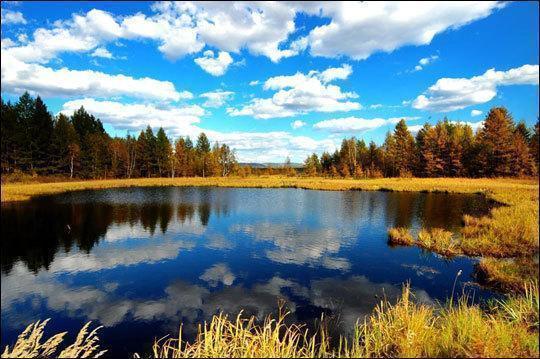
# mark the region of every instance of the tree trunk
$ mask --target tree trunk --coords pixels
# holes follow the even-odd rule
[[[73,177],[73,172],[74,162],[74,158],[73,154],[70,158],[70,179],[74,178]]]

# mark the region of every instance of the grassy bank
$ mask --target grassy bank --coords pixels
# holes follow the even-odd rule
[[[485,193],[502,202],[513,201],[513,193],[517,192],[532,195],[538,192],[538,184],[536,180],[518,179],[479,179],[457,178],[390,178],[355,180],[351,179],[336,179],[312,177],[259,176],[261,177],[219,177],[203,178],[199,177],[183,178],[145,178],[77,181],[46,183],[7,183],[2,185],[1,202],[26,200],[35,196],[90,189],[99,189],[129,187],[182,186],[206,186],[260,188],[296,188],[340,191],[345,190],[375,190],[408,191],[444,192],[461,193]]]
[[[415,303],[408,286],[404,287],[403,294],[396,304],[382,300],[370,316],[356,324],[353,335],[347,337],[331,338],[325,326],[320,326],[316,333],[310,332],[302,326],[285,324],[284,319],[287,314],[281,309],[277,318],[266,317],[262,323],[258,323],[254,317],[246,318],[241,313],[234,319],[222,314],[215,315],[210,322],[200,326],[196,339],[191,344],[182,340],[182,327],[177,335],[156,340],[152,349],[154,358],[260,357],[295,357],[299,358],[320,357],[539,357],[538,331],[539,319],[539,305],[538,284],[530,284],[524,295],[507,297],[503,300],[492,302],[485,308],[470,304],[465,296],[458,301],[432,306]],[[42,341],[43,325],[38,323],[28,327],[14,346],[5,349],[2,357],[35,357],[69,353],[68,357],[90,357],[101,354],[95,330],[88,334],[88,324],[79,334],[76,343],[62,350],[63,333]]]

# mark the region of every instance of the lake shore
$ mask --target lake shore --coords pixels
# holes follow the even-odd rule
[[[493,194],[494,200],[505,202],[504,196],[496,195],[504,192],[525,191],[538,192],[538,181],[534,179],[482,179],[460,178],[402,178],[358,179],[340,179],[316,177],[254,176],[245,178],[237,177],[214,177],[144,178],[70,181],[66,182],[36,183],[7,183],[2,185],[1,196],[1,202],[23,201],[35,196],[63,193],[72,191],[129,187],[183,186],[206,186],[244,188],[299,188],[303,189],[340,191],[347,190],[374,190],[407,191],[445,192],[460,193],[484,193],[488,195]]]

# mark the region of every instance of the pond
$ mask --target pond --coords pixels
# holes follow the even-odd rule
[[[1,204],[1,345],[12,344],[25,326],[38,319],[52,318],[48,326],[51,333],[68,330],[73,334],[89,320],[104,326],[100,333],[101,341],[111,355],[144,354],[149,352],[154,338],[176,333],[181,321],[187,338],[193,337],[197,325],[221,310],[235,315],[241,309],[260,318],[276,311],[279,298],[283,299],[291,312],[288,320],[313,325],[322,313],[335,320],[335,331],[348,334],[358,318],[368,314],[384,295],[391,300],[399,296],[403,282],[410,281],[416,300],[428,303],[445,300],[451,295],[456,273],[462,269],[455,292],[474,291],[475,301],[489,298],[492,294],[473,284],[475,259],[460,257],[449,260],[414,247],[390,247],[387,243],[387,229],[394,226],[421,227],[438,227],[459,231],[463,214],[482,215],[488,213],[491,203],[482,196],[435,193],[346,191],[340,192],[295,189],[199,188],[164,187],[160,188],[132,188],[77,192],[37,198],[27,202]]]

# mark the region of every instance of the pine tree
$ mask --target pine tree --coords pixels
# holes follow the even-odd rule
[[[511,165],[511,169],[512,175],[517,176],[528,176],[533,175],[536,171],[534,157],[530,154],[529,144],[527,140],[527,134],[522,131],[516,130],[513,135],[513,139],[512,146],[513,153]]]
[[[78,161],[80,153],[80,149],[78,136],[73,126],[68,117],[61,113],[57,118],[54,126],[51,146],[52,164],[55,172],[64,174],[69,173],[71,178],[79,164]]]
[[[31,118],[30,128],[28,129],[30,134],[30,149],[32,161],[31,165],[32,168],[36,167],[45,172],[49,172],[52,170],[51,161],[51,151],[50,144],[54,126],[52,117],[42,99],[38,96],[35,101],[35,105],[34,112]]]
[[[415,153],[414,149],[415,145],[414,140],[406,125],[405,120],[401,119],[397,124],[394,131],[394,147],[393,151],[396,170],[399,176],[407,176],[411,174],[414,166],[414,157]]]
[[[486,118],[483,127],[478,134],[477,139],[480,147],[477,160],[479,161],[478,167],[486,169],[482,174],[488,176],[512,176],[512,156],[515,154],[512,148],[514,137],[513,138],[514,127],[512,118],[506,109],[501,107],[491,109]]]
[[[0,122],[1,126],[0,130],[1,140],[1,159],[2,173],[12,173],[16,167],[17,142],[16,141],[19,129],[17,125],[17,114],[15,111],[14,107],[10,102],[4,103],[3,99],[0,99],[1,103],[1,107]]]
[[[15,160],[21,169],[32,171],[33,162],[32,153],[32,149],[33,147],[31,139],[32,133],[32,119],[34,115],[35,107],[35,100],[30,96],[28,92],[25,92],[19,99],[15,106],[15,111],[17,115],[17,128],[16,141],[18,150],[16,154]]]
[[[540,121],[538,121],[534,127],[534,131],[531,137],[530,144],[530,151],[535,161],[537,171],[540,170],[540,153],[539,145],[540,137],[539,133],[540,129]]]
[[[207,174],[208,164],[210,149],[210,143],[205,133],[203,132],[198,136],[195,148],[199,162],[200,173],[204,178]]]
[[[172,147],[170,142],[163,129],[161,126],[157,133],[156,138],[156,160],[158,171],[159,177],[166,175],[166,176],[172,172],[171,165],[172,151]]]
[[[313,154],[307,157],[305,161],[304,168],[304,173],[309,176],[315,176],[319,173],[321,172],[321,165],[318,157],[316,153],[313,153]]]

